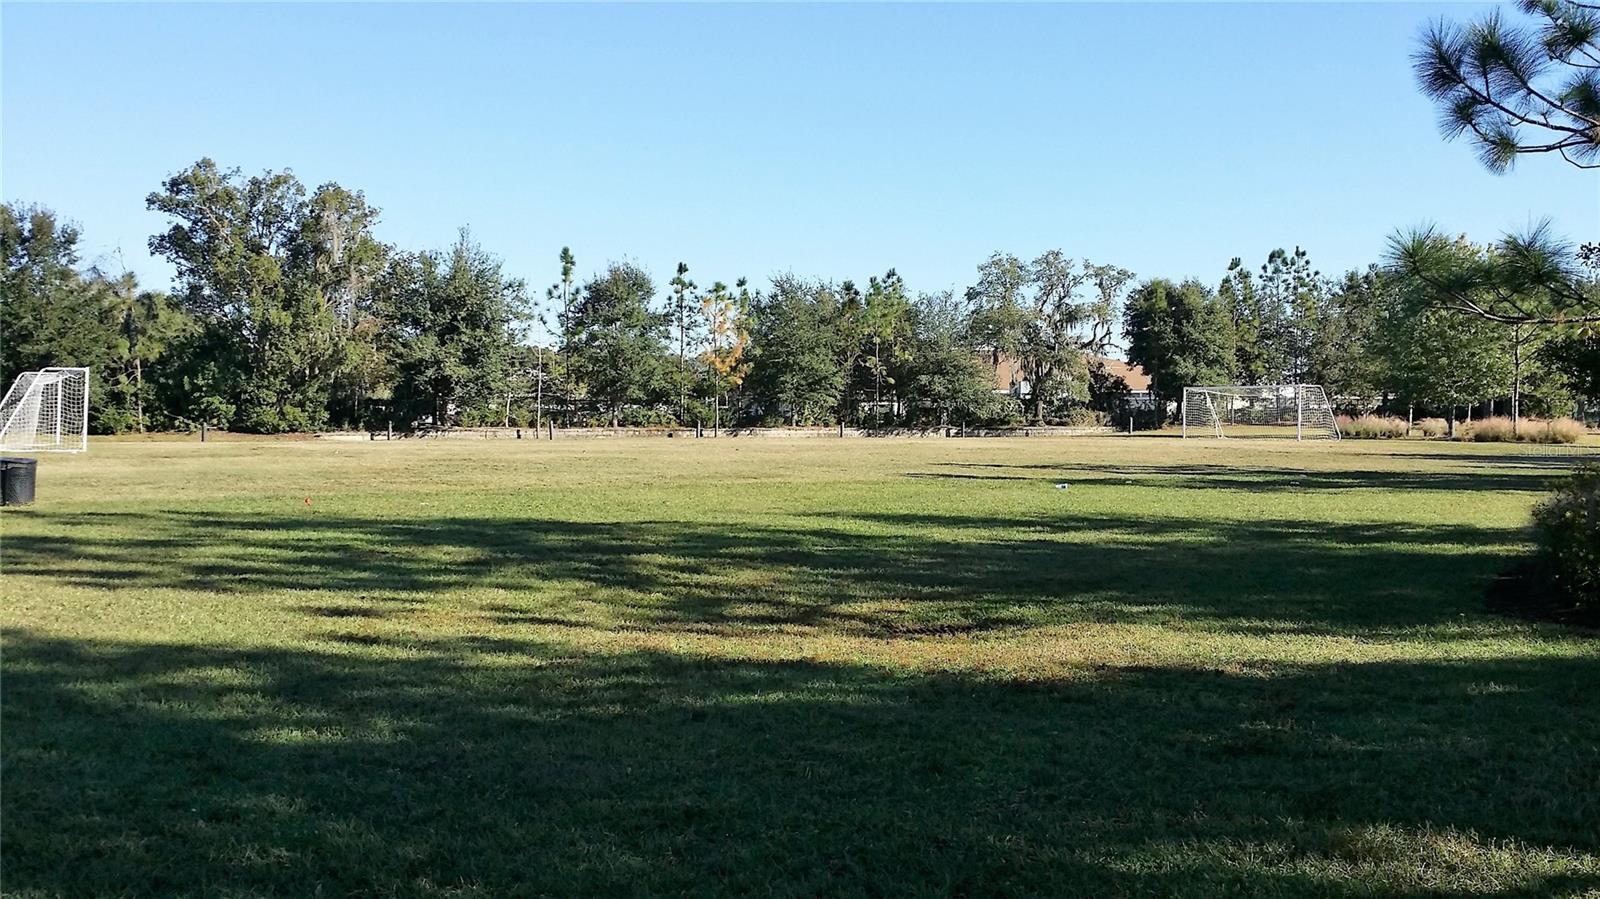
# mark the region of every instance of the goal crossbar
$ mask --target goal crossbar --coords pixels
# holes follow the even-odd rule
[[[1295,439],[1341,439],[1337,421],[1325,391],[1320,385],[1302,384],[1279,384],[1275,385],[1220,385],[1185,387],[1181,406],[1182,436],[1203,436],[1226,437],[1229,429],[1246,436],[1280,436],[1292,427]]]
[[[81,452],[87,449],[87,425],[89,402],[88,369],[81,367],[53,367],[21,373],[13,382],[0,403],[0,451],[28,453],[39,452]]]

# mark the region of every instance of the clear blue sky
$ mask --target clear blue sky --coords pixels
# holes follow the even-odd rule
[[[249,172],[288,166],[309,186],[331,180],[361,191],[383,211],[379,237],[407,248],[445,247],[462,224],[540,291],[555,278],[558,248],[571,244],[586,275],[610,259],[635,259],[664,283],[680,258],[700,283],[785,272],[862,280],[893,265],[919,290],[965,286],[978,262],[997,249],[1028,256],[1051,247],[1155,276],[1218,278],[1235,254],[1257,264],[1273,246],[1302,244],[1325,272],[1373,262],[1393,229],[1430,221],[1482,240],[1547,216],[1570,238],[1594,239],[1600,223],[1600,179],[1545,158],[1525,161],[1508,177],[1487,174],[1466,145],[1443,143],[1407,68],[1416,33],[1434,15],[1465,16],[1489,7],[1428,4],[945,6],[512,5],[36,6],[6,3],[3,10],[3,198],[45,203],[84,227],[89,260],[121,258],[150,283],[167,285],[171,269],[146,254],[145,239],[163,224],[142,202],[163,177],[204,155]]]

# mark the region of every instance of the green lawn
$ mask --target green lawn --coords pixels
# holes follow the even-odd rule
[[[97,442],[85,457],[43,459],[37,505],[3,511],[3,889],[6,896],[1011,895],[1066,896],[1571,896],[1600,894],[1600,643],[1594,633],[1485,615],[1485,585],[1526,550],[1528,510],[1571,457],[1429,442],[1312,444],[1136,439],[321,442]]]

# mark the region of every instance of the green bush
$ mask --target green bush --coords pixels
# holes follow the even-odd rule
[[[1355,439],[1388,439],[1405,437],[1408,432],[1408,423],[1403,419],[1368,414],[1353,418],[1343,416],[1339,418],[1338,425],[1342,436]]]
[[[681,419],[677,422],[679,426],[686,428],[693,428],[698,423],[708,430],[713,426],[714,414],[710,404],[696,398],[690,398],[685,406]],[[724,425],[729,414],[727,410],[722,410],[721,415]]]
[[[1088,428],[1095,428],[1108,426],[1109,416],[1105,412],[1085,407],[1079,407],[1067,411],[1061,418],[1061,423],[1069,427]]]
[[[497,404],[487,405],[473,405],[460,410],[456,413],[455,424],[461,427],[477,428],[500,427],[504,425],[507,417],[504,407]],[[513,420],[517,417],[513,414]]]
[[[1558,587],[1581,605],[1592,607],[1600,606],[1600,466],[1586,465],[1535,510],[1534,520],[1540,546],[1549,561]]]
[[[652,407],[630,406],[624,408],[619,415],[619,424],[623,427],[676,427],[678,423],[672,413],[663,409]]]
[[[990,392],[982,403],[975,423],[999,426],[1019,425],[1024,422],[1024,412],[1020,400],[1009,395]]]

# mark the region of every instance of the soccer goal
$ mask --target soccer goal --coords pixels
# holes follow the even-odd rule
[[[1331,405],[1323,388],[1317,385],[1289,384],[1186,387],[1184,393],[1181,410],[1183,436],[1263,436],[1292,436],[1296,439],[1339,439],[1341,435]]]
[[[0,402],[0,450],[23,453],[44,452],[81,452],[87,449],[87,428],[89,393],[87,368],[47,368],[20,374]]]

